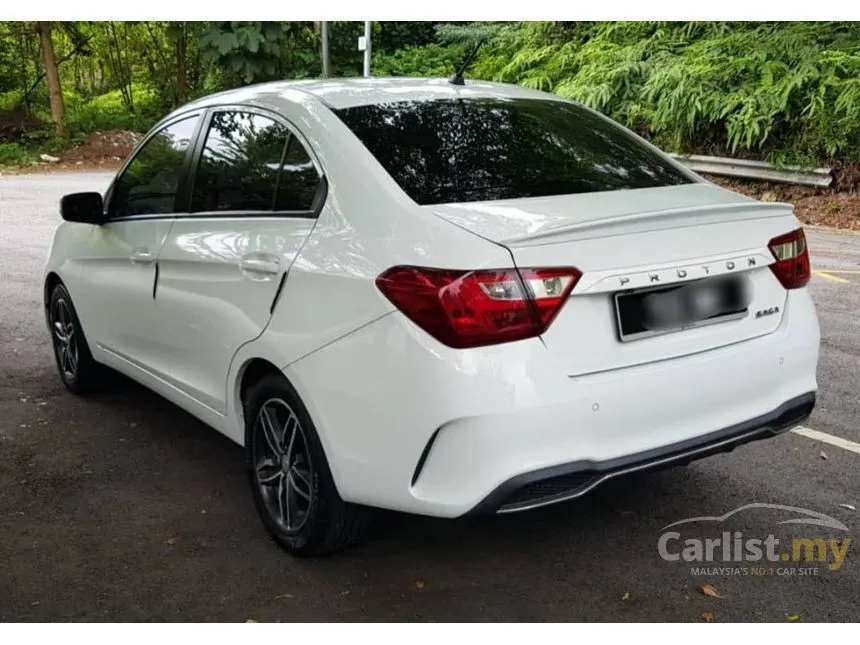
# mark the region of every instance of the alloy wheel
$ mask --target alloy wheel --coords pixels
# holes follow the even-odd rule
[[[266,508],[271,518],[286,532],[294,533],[300,530],[306,522],[311,509],[313,472],[305,434],[300,422],[291,407],[281,399],[274,398],[266,401],[259,410],[254,427],[254,462],[256,481]]]
[[[68,304],[64,298],[58,298],[55,303],[51,313],[51,319],[55,350],[60,368],[66,381],[73,381],[78,374],[79,355],[77,337],[74,321]]]

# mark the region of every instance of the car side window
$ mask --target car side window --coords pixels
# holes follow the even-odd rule
[[[288,149],[285,155],[279,183],[275,210],[282,211],[313,211],[314,202],[321,180],[318,172],[309,154],[301,142],[294,135],[290,140]]]
[[[289,138],[289,129],[269,117],[249,112],[222,112],[213,113],[195,177],[191,212],[245,211],[271,211],[274,205],[279,173],[285,146]]]
[[[175,203],[181,179],[186,153],[191,142],[198,117],[194,115],[170,124],[151,137],[137,153],[114,185],[110,205],[110,218],[121,218],[131,216],[169,214],[175,212]]]

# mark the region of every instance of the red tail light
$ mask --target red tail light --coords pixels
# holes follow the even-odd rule
[[[769,247],[777,261],[770,267],[783,286],[787,289],[796,289],[804,286],[809,282],[811,275],[811,265],[804,230],[800,228],[787,234],[776,237],[769,242]]]
[[[459,271],[397,265],[377,277],[376,283],[381,292],[405,315],[421,328],[441,342],[457,349],[495,344],[537,336],[546,330],[562,306],[581,275],[579,271],[573,268],[511,269]]]

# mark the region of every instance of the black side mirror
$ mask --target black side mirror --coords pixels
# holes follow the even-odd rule
[[[98,225],[105,221],[103,198],[100,193],[94,192],[81,192],[79,193],[74,193],[63,196],[60,203],[60,209],[62,218],[67,221]]]

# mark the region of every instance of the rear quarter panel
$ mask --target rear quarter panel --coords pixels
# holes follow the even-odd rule
[[[426,212],[410,200],[341,121],[313,99],[296,97],[296,103],[284,108],[284,113],[309,143],[328,181],[328,194],[313,231],[291,267],[268,326],[259,338],[243,346],[233,360],[227,386],[233,388],[232,413],[237,424],[237,441],[241,442],[241,407],[237,390],[243,368],[254,357],[264,357],[282,369],[294,362],[396,310],[375,286],[376,277],[390,267],[402,264],[456,269],[507,268],[514,266],[509,251]],[[362,367],[345,363],[332,364],[332,377],[345,389],[353,379],[361,378]]]

